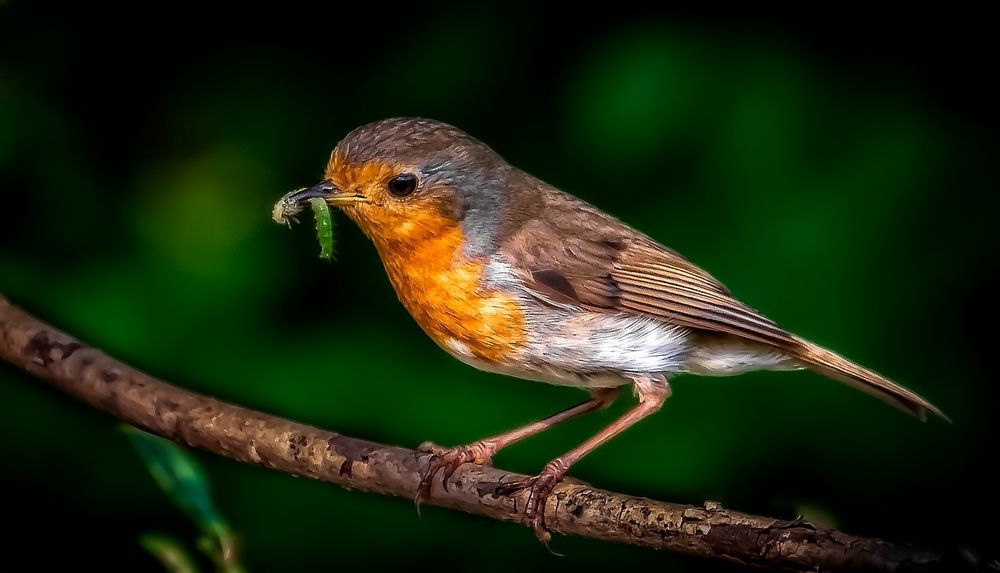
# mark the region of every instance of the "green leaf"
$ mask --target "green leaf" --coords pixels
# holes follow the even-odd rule
[[[194,456],[186,449],[171,441],[130,426],[123,425],[122,429],[142,458],[153,477],[174,504],[199,526],[204,535],[199,540],[198,546],[214,560],[219,571],[226,573],[242,573],[243,569],[236,551],[236,535],[216,509],[208,488],[208,480]]]
[[[145,462],[149,470],[158,484],[176,506],[195,522],[202,531],[216,535],[229,531],[229,526],[215,508],[210,495],[207,480],[201,467],[189,452],[169,440],[144,432],[128,425],[124,431]]]
[[[245,573],[245,570],[239,561],[234,542],[235,540],[232,536],[226,537],[219,537],[208,534],[199,537],[196,544],[201,551],[211,558],[215,565],[218,573]]]
[[[198,573],[198,569],[194,561],[182,544],[172,537],[159,533],[146,533],[140,536],[139,541],[141,546],[163,564],[164,568],[170,573]]]
[[[140,430],[131,426],[123,425],[123,430],[145,462],[155,480],[175,505],[197,524],[204,534],[199,540],[199,547],[215,561],[218,571],[225,573],[243,573],[243,569],[238,557],[236,536],[228,524],[215,508],[211,498],[207,479],[201,467],[190,452],[171,441]]]

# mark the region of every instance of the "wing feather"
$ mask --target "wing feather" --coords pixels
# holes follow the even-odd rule
[[[776,346],[795,345],[794,338],[755,310],[735,299],[721,282],[677,253],[595,211],[585,212],[588,216],[583,217],[578,203],[573,217],[560,217],[551,204],[545,217],[532,219],[508,238],[502,249],[529,290],[540,299],[558,304],[572,304],[594,309],[653,317],[675,324],[734,335]]]

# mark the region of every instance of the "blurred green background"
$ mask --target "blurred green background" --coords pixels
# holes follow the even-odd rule
[[[442,5],[418,10],[254,12],[247,7],[216,20],[197,10],[151,15],[0,1],[0,292],[36,315],[163,379],[241,404],[368,439],[414,447],[423,441],[461,444],[551,413],[582,399],[582,392],[477,372],[440,352],[397,303],[372,246],[345,218],[337,216],[338,261],[324,264],[308,224],[290,231],[270,221],[271,205],[286,191],[316,182],[337,139],[359,124],[389,116],[422,115],[459,125],[529,172],[603,207],[708,269],[742,298],[783,325],[901,381],[939,405],[956,423],[919,423],[871,398],[811,373],[760,373],[725,379],[679,378],[665,410],[582,461],[571,473],[600,487],[677,502],[718,500],[728,507],[790,518],[801,513],[852,532],[935,545],[995,549],[997,528],[984,517],[999,509],[995,470],[997,385],[987,367],[993,347],[984,297],[995,280],[996,148],[988,121],[997,100],[986,90],[985,19],[951,20],[938,14],[805,16],[595,15],[572,24],[566,14]],[[245,564],[253,571],[432,566],[461,570],[650,566],[672,571],[737,570],[732,566],[557,536],[552,557],[526,529],[428,507],[419,520],[408,501],[347,491],[198,453],[214,485],[216,504],[244,540]],[[113,420],[0,363],[2,462],[5,562],[43,568],[62,558],[111,570],[159,570],[135,540],[152,529],[191,539],[197,532],[159,491]],[[627,398],[606,414],[575,421],[499,454],[497,465],[531,474],[625,410]]]

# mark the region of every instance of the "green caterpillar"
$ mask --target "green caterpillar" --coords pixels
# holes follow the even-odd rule
[[[316,236],[321,248],[319,257],[330,261],[333,254],[333,224],[328,204],[321,198],[313,198],[309,200],[315,219]]]

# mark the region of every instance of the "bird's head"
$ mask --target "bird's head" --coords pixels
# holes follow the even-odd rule
[[[381,250],[404,251],[442,233],[461,228],[472,236],[472,242],[484,242],[494,234],[501,211],[504,178],[510,167],[489,147],[454,127],[437,121],[412,118],[392,118],[364,125],[350,132],[332,151],[323,182],[294,194],[291,199],[302,201],[316,196],[341,209]],[[480,228],[469,228],[468,223],[472,218]]]

